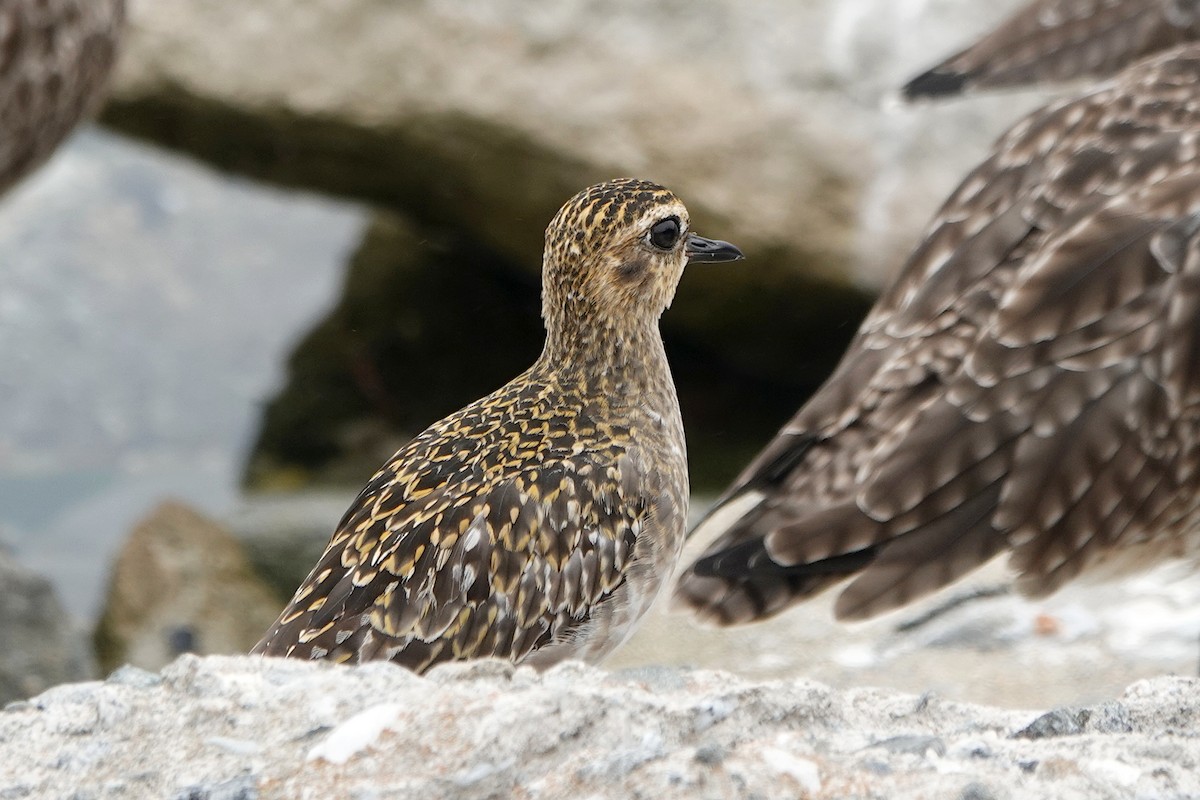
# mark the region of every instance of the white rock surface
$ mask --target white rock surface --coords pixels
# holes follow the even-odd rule
[[[1008,708],[1041,708],[1098,703],[1118,695],[1127,685],[1143,679],[1172,675],[1195,676],[1200,658],[1200,577],[1192,565],[1182,562],[1106,584],[1074,583],[1052,597],[1032,601],[1001,591],[1013,582],[1002,558],[946,589],[878,619],[852,625],[835,621],[832,608],[837,592],[827,593],[763,623],[723,629],[700,625],[687,614],[672,613],[662,597],[628,642],[603,664],[610,670],[675,666],[728,671],[753,682],[806,677],[839,689],[876,685],[916,694],[932,691],[947,699]],[[292,558],[293,571],[286,584],[289,592],[315,562],[352,495],[352,491],[257,498],[229,522],[260,564],[286,559],[288,550],[307,555]],[[712,498],[694,497],[693,522],[703,515]],[[706,542],[692,540],[682,561],[695,557]]]
[[[493,662],[446,666],[422,678],[385,663],[357,668],[256,658],[184,656],[157,675],[126,667],[104,683],[63,685],[0,713],[0,797],[303,798],[824,798],[1173,798],[1200,794],[1200,680],[1159,679],[1137,683],[1112,701],[1090,708],[1039,712],[1000,710],[878,689],[835,690],[803,679],[755,684],[726,673],[662,668],[611,673],[570,663],[543,675]]]

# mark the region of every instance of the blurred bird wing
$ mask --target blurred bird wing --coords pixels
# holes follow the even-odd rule
[[[800,501],[820,502],[823,496],[841,495],[862,464],[841,465],[842,474],[825,472],[826,481],[813,482],[813,467],[798,468],[802,460],[823,457],[816,443],[831,436],[874,435],[856,428],[864,416],[873,415],[879,428],[890,398],[902,397],[901,414],[930,400],[923,389],[931,372],[948,382],[998,299],[1009,288],[1038,273],[1051,252],[1063,245],[1066,262],[1080,258],[1068,250],[1087,242],[1094,229],[1059,238],[1060,245],[1046,243],[1046,233],[1070,227],[1098,212],[1127,184],[1137,184],[1145,174],[1170,175],[1190,172],[1179,165],[1195,142],[1156,134],[1159,124],[1171,124],[1169,103],[1159,111],[1122,110],[1146,115],[1124,140],[1106,141],[1105,125],[1112,126],[1112,96],[1127,93],[1129,87],[1104,88],[1078,99],[1056,103],[1034,113],[1005,133],[993,148],[995,153],[968,174],[939,210],[916,249],[868,315],[833,375],[723,494],[719,507],[759,490],[785,490]],[[1186,84],[1197,63],[1186,58],[1174,63],[1164,55],[1161,66],[1152,64],[1139,71],[1171,91],[1190,91]],[[1131,206],[1155,202],[1142,192],[1124,208],[1136,216],[1141,211]],[[1014,270],[1035,251],[1042,255],[1019,274]],[[1146,81],[1146,76],[1131,73],[1128,82]]]
[[[947,583],[1008,546],[1024,593],[1044,595],[1106,556],[1118,541],[1138,540],[1171,528],[1173,518],[1186,512],[1177,499],[1197,465],[1180,457],[1180,441],[1188,431],[1175,429],[1197,398],[1194,352],[1198,315],[1200,181],[1195,175],[1156,187],[1150,197],[1121,197],[1050,239],[1038,256],[1025,262],[946,390],[881,440],[872,455],[855,503],[875,523],[873,543],[888,544],[838,599],[837,614],[854,618],[880,612]],[[766,536],[766,549],[783,563],[801,563],[812,556],[804,522]],[[829,536],[814,537],[828,547]]]
[[[419,670],[449,658],[496,656],[516,661],[541,645],[562,638],[587,621],[592,606],[623,583],[648,504],[622,495],[625,488],[636,483],[629,458],[607,467],[586,455],[546,463],[484,486],[476,477],[458,475],[420,497],[391,501],[366,490],[353,505],[318,564],[258,650],[266,652],[297,651],[339,660],[389,658]]]
[[[877,613],[950,582],[1011,545],[1026,593],[1045,593],[1100,558],[1118,537],[1137,538],[1186,512],[1170,494],[1196,465],[1178,459],[1179,434],[1163,428],[1196,402],[1195,223],[1200,183],[1193,169],[1173,168],[1176,177],[1115,198],[1100,193],[1090,202],[1055,195],[1054,185],[1019,190],[1028,178],[1009,180],[1012,188],[985,204],[993,212],[973,221],[955,207],[966,198],[951,197],[930,235],[868,320],[836,374],[736,482],[710,517],[722,534],[680,584],[679,599],[725,623],[763,616],[861,571],[837,603],[838,616],[859,617]],[[1071,182],[1084,189],[1123,168],[1119,157],[1074,159]],[[1005,182],[1005,167],[994,158],[979,169],[993,172],[982,185]],[[1096,525],[1107,525],[1110,539],[1089,537]]]
[[[746,469],[692,533],[704,537],[719,531],[701,559],[681,577],[675,599],[721,625],[774,615],[802,597],[814,595],[875,563],[880,553],[897,549],[887,526],[865,515],[857,500],[864,476],[872,473],[883,439],[908,430],[911,415],[936,397],[942,385],[928,376],[952,370],[977,325],[961,325],[1004,288],[1013,271],[1001,269],[1027,238],[1050,226],[1062,210],[1028,187],[1038,185],[1041,175],[1036,154],[1007,152],[981,164],[943,206],[922,243],[866,319],[835,373]],[[967,538],[958,546],[965,551],[943,583],[992,556],[1000,549],[993,537],[982,537],[982,550]],[[942,538],[963,525],[973,528],[983,520],[979,508],[966,508],[961,519],[946,519],[939,527]]]
[[[1186,0],[1034,0],[970,47],[946,59],[909,82],[902,91],[908,99],[954,95],[970,89],[1016,86],[1111,75],[1147,55],[1200,37],[1200,1]]]
[[[855,436],[857,421],[878,408],[882,395],[902,392],[911,397],[932,367],[936,348],[927,344],[940,338],[944,347],[955,343],[940,334],[971,311],[968,307],[982,293],[1000,292],[997,283],[1008,276],[997,271],[1028,236],[1055,223],[1065,199],[1045,197],[1036,189],[1044,177],[1036,150],[1016,136],[1005,137],[1017,140],[973,170],[939,211],[916,250],[865,319],[832,376],[728,488],[706,518],[689,535],[704,535],[709,528],[726,532],[708,548],[711,553],[771,528],[773,513],[794,514],[794,506],[821,506],[852,489],[856,468],[822,462],[821,440],[833,436]]]
[[[1089,221],[1097,236],[1090,243],[1108,242],[1110,255],[1089,274],[1081,266],[1045,267],[1036,276],[1045,284],[1034,292],[1043,296],[1070,292],[1074,308],[1059,310],[1013,293],[1005,304],[1002,326],[990,344],[1009,351],[1007,375],[968,363],[968,368],[1002,381],[990,401],[1004,394],[1016,402],[1009,414],[1027,420],[1030,429],[1016,443],[1010,476],[1000,497],[994,523],[1007,530],[1021,589],[1028,594],[1045,594],[1113,553],[1153,539],[1176,538],[1194,517],[1197,417],[1200,403],[1200,177],[1193,175],[1156,186],[1149,198],[1121,197],[1106,214]],[[983,417],[995,411],[964,391],[972,416]],[[1133,216],[1143,202],[1159,216]],[[1053,370],[1029,368],[1041,360],[1053,365]],[[1056,326],[1061,332],[1048,339],[1045,326]],[[1030,381],[1046,386],[1031,392]],[[991,357],[981,349],[979,361]]]

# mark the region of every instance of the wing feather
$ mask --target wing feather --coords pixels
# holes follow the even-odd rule
[[[1197,144],[1200,110],[1192,100],[1200,67],[1200,46],[1141,65],[1110,86],[1036,112],[1001,138],[993,155],[967,177],[936,217],[924,241],[866,320],[833,377],[733,484],[697,531],[716,537],[696,565],[682,576],[675,598],[710,619],[726,624],[764,617],[852,575],[836,611],[848,617],[878,613],[943,585],[1007,549],[1026,594],[1051,592],[1070,577],[1119,560],[1119,547],[1169,540],[1200,521],[1193,498],[1200,480],[1200,364],[1200,170]]]
[[[493,656],[518,661],[535,649],[570,637],[590,620],[595,607],[621,588],[635,559],[637,539],[652,512],[653,500],[636,496],[648,484],[635,460],[614,449],[602,452],[557,450],[550,444],[556,427],[549,425],[537,458],[521,458],[519,469],[507,463],[519,450],[489,439],[482,422],[449,419],[404,447],[363,489],[344,516],[314,569],[254,651],[267,654],[355,661],[384,656],[418,670],[450,658]]]
[[[1111,75],[1142,57],[1200,37],[1200,2],[1189,0],[1034,0],[972,45],[950,57],[910,81],[902,90],[907,99],[953,95],[976,89],[1006,87]]]

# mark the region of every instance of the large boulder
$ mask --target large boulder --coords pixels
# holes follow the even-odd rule
[[[241,653],[249,650],[273,622],[283,604],[280,598],[271,592],[251,568],[241,545],[225,528],[178,501],[166,501],[153,510],[135,528],[122,549],[113,570],[106,605],[95,634],[97,657],[105,673],[125,663],[144,668],[158,669],[183,652],[216,653]]]
[[[1200,681],[1166,677],[1138,683],[1102,704],[1043,712],[996,709],[872,688],[841,691],[799,678],[759,684],[719,672],[661,669],[609,673],[570,662],[544,674],[493,662],[443,666],[424,678],[383,662],[357,668],[277,659],[184,656],[157,675],[127,667],[105,682],[61,686],[0,714],[0,795],[7,797],[291,798],[296,797],[556,798],[961,798],[1188,797],[1200,793]]]
[[[532,13],[515,2],[489,6],[323,0],[297,5],[281,0],[258,2],[251,13],[236,1],[162,0],[138,6],[107,119],[112,125],[185,148],[220,164],[270,180],[352,195],[474,232],[489,247],[532,268],[539,264],[542,229],[562,201],[589,182],[625,173],[660,180],[678,191],[696,214],[700,228],[738,239],[749,252],[787,252],[793,261],[829,275],[841,274],[852,234],[856,184],[843,173],[851,165],[825,158],[812,137],[759,93],[744,90],[721,56],[734,8],[714,3],[709,15],[586,3]],[[679,59],[681,48],[694,53],[703,47],[707,57]]]
[[[0,626],[0,703],[27,697],[59,683],[84,679],[93,675],[93,665],[86,637],[64,610],[49,581],[25,568],[4,550],[0,550]]]
[[[940,108],[905,109],[886,102],[907,77],[1015,6],[1019,0],[1001,0],[982,9],[951,0],[899,5],[892,0],[756,0],[705,0],[684,6],[608,0],[398,3],[387,0],[258,0],[251,9],[236,0],[158,0],[137,4],[106,120],[115,126],[266,180],[349,195],[454,226],[519,264],[537,266],[542,227],[563,199],[591,181],[624,173],[656,179],[679,191],[702,229],[737,242],[761,264],[773,259],[813,276],[876,286],[912,242],[913,233],[988,141],[1035,101],[1034,95]]]

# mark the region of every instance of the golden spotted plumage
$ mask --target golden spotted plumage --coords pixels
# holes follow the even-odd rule
[[[687,211],[669,190],[643,181],[621,180],[590,187],[567,203],[548,227],[543,276],[543,310],[548,332],[545,350],[530,369],[500,389],[431,426],[401,449],[367,484],[344,516],[319,562],[255,651],[271,655],[351,661],[390,659],[419,671],[444,660],[489,657],[545,665],[571,656],[596,661],[621,642],[654,599],[678,557],[687,510],[688,488],[682,421],[657,325],[689,257],[696,258],[698,243],[725,248],[723,261],[740,255],[734,247],[686,235]],[[651,226],[675,218],[680,235],[669,249],[656,248],[647,237]]]

